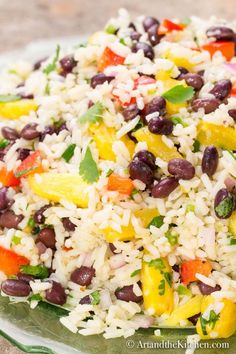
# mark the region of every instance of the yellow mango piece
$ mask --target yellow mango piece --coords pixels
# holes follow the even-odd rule
[[[230,127],[226,127],[222,125],[218,125],[202,121],[198,124],[197,130],[198,130],[197,140],[203,145],[214,145],[218,147],[230,150],[236,150],[236,131],[235,129]]]
[[[114,41],[116,37],[114,35],[106,33],[107,32],[101,31],[97,31],[90,36],[88,40],[88,44],[93,45],[103,45],[103,44],[108,42],[112,42]]]
[[[41,173],[40,176],[40,180],[34,175],[28,177],[29,185],[33,193],[41,197],[53,202],[60,202],[61,199],[64,199],[75,204],[80,207],[85,208],[88,206],[88,194],[86,190],[89,185],[85,182],[80,175],[65,174]]]
[[[105,236],[105,238],[108,243],[112,243],[115,241],[129,241],[135,238],[135,232],[133,227],[131,223],[127,226],[123,226],[121,227],[122,231],[121,233],[115,230],[110,227],[104,229],[103,232]]]
[[[155,156],[160,158],[167,162],[175,158],[182,158],[182,156],[180,155],[175,147],[171,148],[165,144],[162,140],[162,136],[160,135],[154,134],[149,131],[147,127],[145,127],[140,129],[133,133],[133,136],[140,142],[146,142],[148,147],[148,150],[154,154]]]
[[[200,313],[203,296],[201,295],[196,295],[184,304],[174,309],[169,318],[165,321],[164,325],[169,326],[178,326],[181,320],[186,320],[190,317]]]
[[[173,103],[166,101],[166,110],[168,114],[172,115],[178,113],[181,108],[183,108],[187,107],[187,102],[179,103]],[[165,91],[167,91],[176,86],[181,85],[186,87],[187,86],[184,80],[178,81],[180,80],[171,79],[171,78],[163,82],[164,84]]]
[[[191,71],[193,70],[194,65],[190,60],[185,57],[187,56],[187,52],[192,55],[193,54],[191,49],[183,48],[185,49],[183,49],[186,55],[186,56],[184,55],[178,56],[175,52],[175,54],[169,50],[167,50],[164,54],[165,59],[171,60],[177,67],[183,67]]]
[[[139,218],[144,228],[148,227],[148,226],[153,219],[155,217],[159,215],[158,210],[155,208],[149,208],[151,209],[146,209],[136,210],[134,213],[135,217]]]
[[[207,334],[204,334],[202,328],[201,319],[199,318],[196,326],[197,332],[202,339],[206,339],[221,338],[227,338],[234,334],[236,330],[236,304],[231,301],[232,300],[226,298],[217,300],[213,297],[209,295],[209,296],[204,297],[201,307],[201,313],[204,313],[210,305],[217,301],[218,302],[223,302],[224,306],[219,315],[219,320],[218,318],[212,327],[212,323],[206,324],[206,330]],[[214,333],[212,338],[211,333]],[[217,332],[217,337],[214,336]]]
[[[166,279],[165,274],[172,275],[172,271],[170,266],[165,258],[161,258],[160,261],[163,266],[164,267],[160,267],[152,265],[143,261],[141,272],[141,280],[143,292],[144,305],[144,309],[157,316],[159,316],[165,313],[169,313],[172,311],[174,303],[173,294],[173,289]]]
[[[236,211],[234,211],[231,216],[230,216],[228,225],[230,233],[236,238]]]
[[[93,138],[95,142],[99,153],[99,157],[102,159],[114,161],[116,160],[116,157],[112,149],[112,147],[113,143],[117,140],[116,136],[116,132],[114,128],[109,128],[102,123],[97,125],[96,124],[90,125],[89,129],[93,136]],[[125,135],[120,140],[125,144],[129,151],[130,152],[130,156],[132,156],[134,152],[135,144],[129,137]]]
[[[32,111],[36,111],[38,107],[36,103],[31,99],[22,99],[24,100],[14,101],[10,102],[0,103],[0,118],[11,119],[13,120],[18,119],[22,116],[27,115]]]

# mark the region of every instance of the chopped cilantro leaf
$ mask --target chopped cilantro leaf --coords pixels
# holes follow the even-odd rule
[[[162,96],[169,102],[176,104],[185,102],[189,100],[193,97],[194,93],[194,89],[191,87],[190,86],[186,87],[182,85],[177,85],[164,93]]]
[[[48,75],[50,72],[51,74],[51,72],[56,70],[56,66],[59,58],[60,48],[59,44],[58,46],[57,44],[55,56],[54,57],[51,63],[50,63],[44,68],[43,72]]]
[[[79,119],[79,122],[83,124],[84,123],[88,122],[89,123],[94,123],[98,122],[102,120],[102,114],[104,110],[104,109],[103,105],[99,102],[98,102],[93,105],[93,106],[88,109],[86,113],[82,115]]]
[[[97,165],[92,156],[91,150],[88,146],[84,157],[80,164],[79,172],[80,174],[86,182],[91,183],[93,183],[97,181],[99,177],[99,171]]]

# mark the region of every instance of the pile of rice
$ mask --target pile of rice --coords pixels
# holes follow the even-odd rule
[[[28,123],[38,123],[37,129],[41,132],[49,125],[63,120],[67,128],[58,134],[46,135],[44,140],[34,139],[33,149],[40,151],[44,157],[42,162],[44,170],[54,173],[78,174],[80,164],[89,145],[94,160],[99,170],[99,179],[88,187],[89,204],[87,208],[81,208],[65,199],[51,205],[44,213],[46,224],[54,228],[56,236],[56,251],[48,247],[43,254],[39,254],[34,235],[27,228],[28,222],[35,212],[51,201],[34,194],[26,178],[22,178],[20,188],[9,188],[8,193],[14,201],[11,207],[15,214],[25,216],[16,229],[1,228],[0,245],[28,258],[33,266],[41,264],[52,270],[48,279],[30,281],[32,293],[39,294],[44,298],[45,291],[52,286],[51,280],[58,282],[66,289],[67,301],[63,306],[69,310],[68,316],[61,318],[61,322],[72,332],[87,335],[103,333],[105,338],[132,336],[139,327],[162,326],[169,315],[153,316],[152,309],[145,310],[142,303],[128,302],[117,299],[114,292],[119,288],[131,285],[136,296],[142,296],[140,273],[131,274],[142,268],[142,262],[166,257],[173,270],[174,307],[181,305],[200,292],[197,282],[190,283],[190,294],[180,295],[177,289],[181,283],[181,276],[175,266],[187,260],[205,259],[211,262],[213,270],[208,277],[197,273],[197,279],[212,287],[219,285],[221,289],[211,294],[218,299],[227,298],[236,303],[236,245],[232,244],[227,220],[217,218],[214,209],[215,194],[225,186],[225,180],[236,175],[236,159],[228,151],[219,149],[219,161],[217,169],[211,180],[201,169],[204,146],[200,146],[199,151],[193,153],[193,145],[197,137],[197,125],[200,120],[231,127],[235,126],[234,119],[227,113],[231,109],[236,109],[236,98],[231,96],[210,114],[204,114],[203,108],[194,113],[189,106],[180,108],[178,114],[186,124],[176,124],[171,135],[161,137],[170,148],[177,144],[179,153],[195,167],[195,176],[190,180],[179,180],[179,186],[166,199],[154,198],[143,182],[134,179],[135,193],[126,197],[107,188],[109,170],[122,177],[129,177],[129,167],[132,157],[122,138],[136,127],[140,120],[140,116],[126,123],[122,114],[122,105],[135,97],[139,111],[157,94],[161,95],[164,91],[162,81],[157,79],[155,83],[134,87],[134,81],[140,74],[153,77],[159,71],[171,72],[171,77],[176,78],[181,73],[172,59],[166,59],[164,53],[169,51],[190,61],[193,66],[192,72],[204,71],[204,84],[198,94],[199,98],[213,97],[209,92],[217,81],[228,78],[236,86],[236,71],[229,70],[224,64],[226,60],[218,50],[211,59],[209,52],[194,50],[209,41],[205,31],[212,26],[225,26],[225,22],[214,18],[204,21],[192,16],[182,31],[174,31],[161,39],[160,43],[153,47],[155,54],[154,60],[145,57],[142,50],[135,53],[131,51],[132,43],[130,36],[132,30],[130,15],[122,8],[117,18],[110,20],[104,31],[94,34],[85,44],[66,51],[61,48],[55,69],[47,74],[44,69],[53,61],[55,54],[43,61],[39,69],[35,70],[31,63],[19,62],[6,68],[0,75],[0,95],[19,94],[32,95],[38,108],[16,120],[1,119],[0,128],[7,125],[20,131]],[[89,128],[89,123],[81,124],[79,119],[95,102],[101,102],[105,110],[102,123],[116,131],[116,140],[112,147],[114,161],[99,158],[99,150]],[[104,74],[115,76],[115,80],[91,88],[90,79],[98,73],[97,64],[106,46],[125,59],[124,65],[105,67]],[[0,167],[6,166],[8,170],[15,170],[20,164],[17,152],[19,148],[32,148],[32,141],[19,138],[9,149],[0,163]],[[103,232],[108,227],[119,232],[131,223],[135,231],[135,238],[128,242],[114,241],[115,254],[111,250]],[[155,208],[165,221],[161,227],[144,227],[133,211]],[[88,288],[70,281],[70,274],[81,266],[93,267],[96,274]],[[72,72],[62,75],[59,60],[71,54],[76,62]],[[142,23],[145,16],[140,16],[133,23],[141,36],[140,41],[150,44]],[[95,291],[99,291],[100,301],[97,305],[79,303],[81,299]],[[158,174],[163,177],[168,176],[167,162],[157,157]],[[73,157],[68,163],[62,158],[62,154],[70,144],[76,144]],[[178,240],[177,244],[171,245],[165,233],[174,225]],[[61,219],[69,217],[76,227],[74,231],[65,231]],[[146,142],[135,143],[135,152],[148,149]],[[236,24],[228,22],[226,26],[236,30]],[[0,271],[0,280],[4,281],[8,277]],[[34,308],[38,303],[37,298],[29,303]],[[184,320],[179,325],[188,326],[191,322]],[[17,244],[11,241],[16,235],[20,240]],[[114,34],[108,33],[112,27],[118,29]],[[230,61],[236,64],[236,57]]]

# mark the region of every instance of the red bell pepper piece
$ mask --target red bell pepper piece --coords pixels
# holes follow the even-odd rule
[[[225,58],[229,61],[235,56],[235,43],[233,42],[227,42],[220,41],[216,42],[213,42],[206,44],[202,46],[202,49],[207,51],[210,53],[211,57],[218,51],[220,51]]]
[[[181,31],[183,30],[185,26],[182,24],[177,24],[167,19],[164,19],[160,25],[158,30],[158,34],[160,35],[164,35],[175,30],[177,31]]]
[[[23,177],[27,176],[31,174],[37,173],[41,173],[43,172],[41,155],[39,151],[37,150],[30,155],[24,160],[22,162],[15,172],[15,176],[19,178],[19,177]]]
[[[23,265],[28,265],[29,261],[26,257],[19,255],[13,251],[11,250],[6,249],[0,246],[0,271],[4,272],[7,275],[13,275],[17,274],[20,270],[20,266]]]
[[[181,266],[181,274],[182,282],[186,285],[187,285],[192,282],[197,281],[196,274],[197,273],[207,276],[211,273],[212,269],[212,266],[210,262],[206,260],[196,259],[195,260],[191,260],[183,262]]]
[[[5,168],[7,167],[3,167],[0,171],[0,182],[6,187],[14,187],[19,185],[20,184],[20,180],[17,178],[15,176],[13,172],[14,171],[9,171]]]
[[[109,176],[108,181],[107,189],[110,191],[117,191],[122,194],[131,195],[132,192],[134,188],[133,183],[131,179],[127,177],[122,177],[118,175],[113,174]]]
[[[236,96],[236,86],[235,86],[231,89],[230,96]]]
[[[106,47],[102,55],[98,61],[98,71],[103,72],[106,67],[111,66],[115,66],[124,64],[125,58],[120,56],[113,52],[110,48]]]

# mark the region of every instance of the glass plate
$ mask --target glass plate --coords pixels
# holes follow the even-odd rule
[[[118,338],[105,340],[102,335],[96,335],[87,337],[72,333],[60,324],[59,318],[67,313],[65,310],[58,308],[46,303],[40,303],[37,308],[33,310],[25,303],[10,304],[7,298],[0,296],[0,334],[8,340],[15,346],[27,353],[43,354],[142,354],[156,353],[179,354],[185,354],[186,336],[196,333],[193,328],[184,329],[180,328],[176,329],[161,329],[161,337],[156,337],[153,333],[154,329],[140,330],[133,336],[128,338]],[[69,37],[35,42],[22,49],[11,52],[0,56],[0,68],[14,61],[18,58],[35,61],[51,54],[57,43],[61,44],[64,47],[68,47],[82,43],[87,39],[84,37]],[[236,334],[227,340],[204,341],[205,348],[196,350],[196,354],[236,354]],[[210,349],[213,342],[215,346],[221,346],[221,348]],[[210,348],[206,348],[207,344]]]

